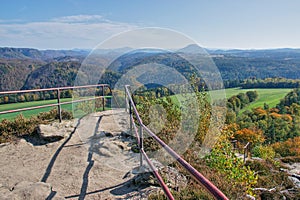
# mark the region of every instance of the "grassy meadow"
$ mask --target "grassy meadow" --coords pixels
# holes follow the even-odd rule
[[[0,105],[0,112],[3,111],[15,109],[27,108],[32,107],[58,103],[57,102],[56,98],[52,100],[45,100],[26,102],[18,103],[4,104]],[[12,120],[18,115],[22,113],[22,114],[25,118],[29,118],[38,114],[38,113],[51,111],[49,110],[53,109],[57,109],[57,106],[50,106],[52,107],[48,107],[30,110],[18,112],[4,114],[0,114],[0,122],[4,119]],[[72,112],[74,104],[75,105],[79,103],[71,103],[69,104],[61,105],[62,109],[67,111]],[[62,98],[64,99],[60,99],[61,103],[65,102],[69,102],[72,101],[72,98]],[[79,115],[73,117],[77,118],[75,117],[81,117],[81,114],[84,114],[84,112],[76,111],[76,115]],[[104,108],[109,110],[109,107]],[[110,98],[108,95],[106,98]],[[88,98],[90,97],[85,97]]]
[[[276,89],[272,88],[272,89],[267,88],[265,89],[260,89],[262,88],[256,89],[251,89],[231,88],[227,88],[229,89],[225,89],[225,93],[224,95],[224,91],[214,90],[216,91],[210,91],[209,94],[208,98],[212,97],[215,99],[219,99],[224,97],[229,98],[240,93],[245,93],[248,91],[257,91],[258,95],[258,96],[257,100],[249,104],[243,109],[239,112],[241,113],[247,110],[249,110],[256,107],[263,107],[265,102],[266,103],[271,107],[275,107],[280,101],[282,99],[286,96],[286,94],[292,90],[293,89],[285,89],[287,88],[281,89],[282,88]],[[175,95],[171,96],[172,101],[176,104],[181,104],[178,102],[184,101],[185,97],[184,98],[185,95],[178,94],[180,95]]]
[[[0,105],[0,111],[4,111],[14,109],[19,109],[32,107],[36,106],[40,106],[44,105],[53,104],[57,103],[57,100],[55,99],[51,100],[46,100],[27,102],[18,103],[4,104]],[[51,107],[49,107],[31,110],[4,114],[0,114],[0,120],[6,119],[11,120],[21,113],[22,113],[24,117],[28,118],[41,112],[45,112],[49,111],[54,108],[58,108],[55,106]],[[65,110],[72,111],[72,104],[68,104],[60,106]],[[72,101],[72,98],[65,98],[60,100],[62,101],[60,102],[65,102]]]
[[[254,102],[250,104],[245,108],[241,112],[257,107],[262,106],[266,103],[271,107],[276,106],[280,101],[288,92],[293,89],[246,89],[234,88],[225,89],[226,98],[229,98],[240,93],[246,93],[247,91],[251,91],[256,90],[258,93],[258,99]],[[13,109],[17,109],[29,107],[38,106],[57,103],[56,99],[52,100],[47,100],[18,103],[6,104],[0,105],[0,111],[3,111]],[[0,121],[4,119],[10,120],[14,118],[21,113],[27,118],[31,116],[36,115],[41,112],[46,112],[56,107],[48,107],[46,108],[36,109],[32,110],[13,113],[4,114],[0,114]],[[175,95],[171,97],[175,104],[184,99],[183,95]],[[62,109],[69,111],[72,111],[72,104],[65,104],[67,105],[62,105]],[[220,91],[212,91],[211,94],[216,98],[222,95]],[[63,102],[72,101],[72,98],[65,98],[60,100]]]
[[[226,93],[226,97],[229,98],[240,93],[245,93],[248,91],[257,91],[258,95],[258,96],[257,100],[251,103],[246,107],[239,112],[241,113],[244,111],[249,110],[256,107],[263,107],[264,105],[264,103],[267,103],[269,105],[270,109],[271,107],[275,107],[280,101],[282,99],[286,96],[286,94],[292,90],[293,89],[285,89],[287,88],[282,89],[278,88],[280,89],[260,89],[262,88],[256,89],[246,89],[234,88],[230,88],[225,90]]]

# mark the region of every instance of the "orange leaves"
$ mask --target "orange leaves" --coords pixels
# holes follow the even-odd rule
[[[274,113],[270,113],[270,116],[274,119],[282,119],[286,121],[291,122],[293,119],[291,115],[287,114],[281,114],[273,112]]]
[[[266,116],[267,115],[267,111],[261,108],[262,107],[258,107],[254,109],[253,110],[255,115],[257,115],[261,117]]]
[[[278,142],[273,144],[272,146],[276,153],[278,153],[282,156],[300,156],[300,136],[291,139],[291,138],[284,142]]]
[[[282,115],[274,112],[275,113],[270,113],[270,116],[274,119],[278,119],[282,117]]]
[[[268,116],[273,118],[274,119],[282,119],[286,121],[292,121],[293,119],[291,115],[287,114],[279,114],[279,109],[275,108],[272,108],[268,110],[266,110],[260,107],[256,107],[258,108],[254,108],[253,111],[255,115],[259,116],[259,118],[264,118],[268,117]]]
[[[243,129],[236,131],[234,137],[238,140],[245,143],[250,142],[253,144],[261,143],[264,142],[264,138],[262,130],[258,129],[254,129],[243,128]]]
[[[293,119],[292,116],[288,114],[284,114],[283,116],[282,114],[282,118],[286,121],[290,121],[290,123]]]

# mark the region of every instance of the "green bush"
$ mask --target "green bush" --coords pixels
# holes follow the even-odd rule
[[[245,166],[243,160],[237,157],[232,150],[232,146],[230,142],[225,139],[220,141],[206,158],[207,165],[212,168],[216,169],[222,173],[226,175],[226,177],[230,180],[231,184],[236,185],[241,185],[245,188],[245,192],[248,194],[253,195],[253,191],[252,190],[253,186],[257,183],[258,178],[254,171],[252,171],[249,167]]]
[[[18,137],[22,137],[20,136],[31,134],[34,130],[36,126],[40,121],[39,119],[35,117],[31,117],[30,119],[26,119],[22,114],[19,114],[13,121],[5,120],[7,119],[3,120],[0,124],[0,141],[1,143],[6,142],[10,142],[14,140]]]
[[[21,114],[16,117],[13,121],[10,121],[5,119],[1,121],[0,126],[0,143],[16,141],[17,139],[18,138],[27,135],[33,134],[35,129],[37,125],[44,123],[44,124],[49,122],[49,120],[59,119],[58,118],[58,113],[56,109],[53,109],[48,112],[45,112],[41,113],[37,116],[32,117],[28,119],[26,118]],[[62,118],[65,119],[70,119],[72,118],[72,114],[68,111],[62,110]]]
[[[257,145],[259,146],[255,146],[252,150],[252,156],[257,157],[264,159],[274,159],[275,155],[275,152],[271,146],[267,146]]]
[[[43,112],[38,114],[37,117],[39,119],[43,121],[46,120],[50,120],[59,119],[58,109],[54,108],[48,112]],[[62,119],[67,120],[69,120],[73,118],[72,113],[68,111],[64,110],[61,111]]]

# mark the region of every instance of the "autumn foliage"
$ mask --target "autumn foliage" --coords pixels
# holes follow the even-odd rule
[[[245,143],[249,142],[253,144],[258,144],[263,143],[265,139],[264,138],[262,130],[258,129],[251,128],[253,129],[247,128],[243,128],[243,129],[236,131],[234,135],[234,138],[241,142]]]
[[[284,142],[278,142],[273,144],[272,146],[276,153],[280,154],[282,156],[300,156],[300,135],[299,137],[291,138]]]

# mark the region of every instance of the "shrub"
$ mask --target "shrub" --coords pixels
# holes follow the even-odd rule
[[[33,132],[36,125],[39,121],[38,119],[33,117],[29,119],[23,118],[25,117],[21,114],[14,119],[14,121],[4,120],[0,123],[0,141],[1,143],[6,142],[10,142],[14,140],[18,137],[29,134]]]
[[[170,98],[162,99],[137,98],[140,103],[137,105],[139,113],[142,118],[144,124],[151,128],[151,130],[156,132],[157,136],[161,138],[167,144],[174,139],[179,126],[181,113],[176,105],[172,102]],[[145,150],[150,152],[160,149],[159,145],[152,137],[148,137],[144,139],[144,146]]]
[[[271,146],[267,146],[257,145],[259,146],[255,146],[252,150],[252,155],[255,157],[259,157],[263,159],[273,159],[275,156],[275,152]]]
[[[251,129],[247,128],[243,128],[243,129],[236,131],[234,135],[234,138],[241,142],[245,143],[249,142],[254,145],[259,144],[263,142],[264,142],[264,138],[262,130],[258,129],[254,129],[254,128]]]
[[[32,134],[34,131],[35,127],[39,124],[43,123],[47,123],[49,120],[58,119],[58,113],[56,109],[53,109],[48,112],[45,112],[41,113],[37,116],[32,117],[28,119],[26,118],[21,114],[16,117],[13,121],[10,121],[5,119],[1,121],[0,126],[0,143],[15,141],[19,137]],[[70,112],[62,110],[62,118],[65,119],[70,119],[72,118],[72,114]]]
[[[223,173],[217,170],[206,165],[205,161],[194,155],[194,157],[191,153],[190,155],[191,151],[189,151],[189,155],[185,155],[185,159],[190,161],[193,166],[204,176],[209,180],[221,191],[230,199],[246,199],[245,188],[243,184],[239,183],[233,184],[228,181],[228,177]],[[175,199],[183,199],[196,200],[200,199],[206,200],[213,199],[212,195],[208,193],[208,191],[201,184],[197,182],[192,178],[190,176],[182,167],[176,166],[180,168],[181,173],[185,174],[188,178],[188,182],[186,188],[178,188],[178,190],[171,190],[172,194]],[[154,193],[149,196],[148,199],[167,199],[164,194],[160,192],[161,193]]]
[[[37,117],[39,119],[43,121],[46,120],[50,120],[59,119],[58,110],[55,108],[54,108],[48,112],[43,112],[38,114]],[[68,111],[64,110],[61,111],[62,119],[67,120],[69,120],[73,118],[72,113]]]
[[[231,184],[235,185],[239,185],[243,187],[244,188],[246,193],[251,195],[253,194],[252,189],[252,187],[256,184],[258,176],[248,167],[244,166],[242,159],[237,158],[237,157],[232,150],[232,146],[231,144],[227,139],[221,138],[219,142],[211,152],[206,158],[207,165],[225,174],[227,178],[231,181]]]
[[[279,191],[283,191],[283,190],[292,188],[293,187],[293,183],[291,181],[288,177],[289,176],[286,172],[282,171],[279,170],[280,166],[277,166],[276,162],[275,162],[271,160],[250,160],[245,164],[252,170],[256,171],[257,175],[258,173],[258,178],[256,186],[258,188],[275,188]],[[265,199],[262,194],[258,191],[257,190],[257,194],[261,199]]]
[[[291,156],[300,156],[300,137],[294,137],[296,138],[291,138],[284,142],[278,142],[273,144],[272,146],[276,153],[280,154],[282,157]]]

